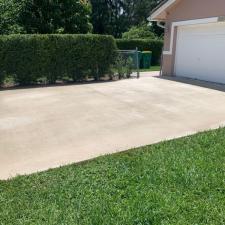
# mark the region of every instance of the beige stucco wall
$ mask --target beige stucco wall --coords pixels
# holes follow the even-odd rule
[[[171,33],[171,28],[172,22],[182,21],[189,20],[206,18],[220,16],[225,16],[225,0],[181,0],[177,5],[170,9],[167,13],[167,20],[166,24],[165,35],[164,50],[169,50],[170,41]],[[175,29],[173,53],[172,55],[164,55],[163,60],[163,75],[173,75],[174,67],[174,63],[176,47],[176,31]]]

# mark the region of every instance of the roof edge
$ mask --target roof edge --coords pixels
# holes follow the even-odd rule
[[[160,21],[158,20],[162,21],[164,19],[157,19],[157,15],[158,16],[162,13],[168,8],[176,2],[178,1],[176,0],[165,0],[161,2],[156,8],[152,10],[150,17],[147,19],[150,21]]]

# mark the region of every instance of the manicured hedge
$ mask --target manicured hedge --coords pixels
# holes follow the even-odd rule
[[[152,51],[152,64],[155,65],[159,64],[161,56],[163,45],[163,41],[159,40],[145,39],[134,39],[130,40],[124,39],[116,39],[117,47],[122,50],[132,50],[136,48],[136,47],[141,51]]]
[[[66,77],[71,79],[74,81],[84,80],[87,76],[95,78],[96,81],[107,73],[115,58],[116,43],[112,36],[88,35],[10,35],[8,36],[0,36],[0,82],[4,80],[4,75],[12,75],[17,82],[24,85],[36,83],[40,79],[44,79],[49,83],[53,83]]]

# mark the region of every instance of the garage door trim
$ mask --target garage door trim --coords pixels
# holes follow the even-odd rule
[[[186,26],[182,26],[178,27],[177,32],[177,37],[174,66],[174,74],[177,76],[186,77],[213,82],[221,83],[225,83],[225,67],[223,61],[223,57],[225,46],[225,23],[223,22],[215,25],[211,24],[212,23]]]
[[[163,55],[172,55],[173,53],[173,46],[175,33],[175,29],[180,26],[194,25],[201,24],[216,23],[220,21],[220,17],[209,17],[211,18],[196,19],[192,20],[188,20],[176,22],[173,22],[171,26],[171,34],[170,41],[169,50],[167,50],[163,51]]]

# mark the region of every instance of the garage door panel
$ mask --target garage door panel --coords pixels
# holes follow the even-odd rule
[[[217,24],[195,26],[187,26],[178,28],[177,39],[176,54],[175,61],[175,74],[178,76],[188,77],[196,79],[222,83],[225,83],[225,23]]]

